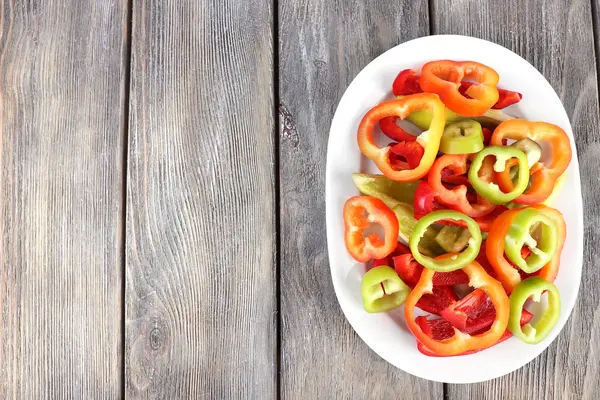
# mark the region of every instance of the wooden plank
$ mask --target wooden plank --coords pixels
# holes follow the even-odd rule
[[[600,253],[596,244],[600,239],[600,201],[597,195],[598,186],[600,147],[598,108],[598,93],[590,1],[558,1],[514,0],[502,2],[487,0],[476,2],[458,2],[450,0],[434,0],[434,33],[452,33],[476,36],[501,44],[524,57],[543,73],[561,97],[572,123],[580,161],[585,213],[585,247],[583,279],[577,303],[568,323],[556,341],[539,357],[525,367],[500,379],[473,385],[448,385],[449,399],[481,398],[524,399],[596,399],[600,372],[600,312],[598,308],[600,278],[597,273]]]
[[[328,132],[337,103],[355,75],[373,59],[386,50],[404,41],[428,34],[428,6],[426,1],[364,1],[351,4],[342,0],[310,0],[300,1],[284,0],[279,3],[280,68],[280,103],[281,261],[281,393],[283,399],[350,399],[385,398],[426,399],[442,397],[442,385],[415,378],[388,364],[366,346],[344,318],[334,293],[327,261],[325,225],[325,172]]]
[[[276,397],[276,311],[275,248],[276,220],[274,162],[272,11],[270,1],[252,1],[134,0],[133,5],[133,28],[127,204],[126,277],[126,396],[133,398],[269,399]]]
[[[118,398],[121,392],[121,353],[122,281],[121,248],[123,128],[122,124],[127,8],[125,0],[109,0],[86,2],[75,0],[20,1],[8,0],[0,4],[0,196],[0,378],[0,398],[31,399],[62,398]]]

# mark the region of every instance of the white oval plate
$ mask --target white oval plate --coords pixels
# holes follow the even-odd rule
[[[330,266],[337,298],[346,317],[359,336],[379,355],[393,365],[413,375],[430,380],[452,383],[472,383],[492,379],[509,373],[525,365],[541,353],[557,336],[569,317],[575,303],[581,278],[583,245],[583,217],[579,170],[575,144],[568,117],[559,98],[545,78],[527,61],[505,48],[487,41],[464,36],[442,35],[425,37],[401,44],[379,56],[360,72],[346,91],[339,104],[331,126],[327,156],[326,185],[327,236]],[[353,183],[351,174],[358,171],[378,173],[376,167],[360,153],[356,140],[357,127],[364,114],[381,101],[392,98],[391,85],[399,71],[406,68],[420,68],[425,62],[438,59],[471,60],[481,62],[494,68],[500,75],[500,87],[520,91],[524,97],[520,103],[505,110],[509,114],[535,121],[547,121],[562,127],[571,139],[573,158],[567,171],[568,177],[563,190],[553,205],[563,213],[568,231],[559,273],[555,282],[561,294],[562,306],[559,322],[548,337],[538,345],[526,345],[514,337],[485,351],[466,356],[439,358],[427,357],[417,350],[415,339],[404,322],[403,307],[388,313],[370,315],[363,310],[360,292],[360,282],[366,266],[353,260],[345,249],[342,211],[344,203],[348,198],[359,193]]]

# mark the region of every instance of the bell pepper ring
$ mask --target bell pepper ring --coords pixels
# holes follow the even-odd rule
[[[437,159],[433,164],[428,175],[428,182],[431,187],[436,193],[436,199],[450,208],[454,210],[459,211],[471,217],[481,217],[493,211],[496,206],[479,196],[476,204],[471,204],[467,196],[468,188],[464,185],[459,185],[451,189],[447,188],[443,185],[442,179],[443,173],[446,168],[450,169],[457,175],[461,175],[467,172],[467,163],[468,159],[466,154],[454,154],[456,155],[445,154]]]
[[[554,284],[539,277],[531,277],[524,280],[517,285],[511,295],[509,300],[510,306],[510,314],[508,328],[513,334],[524,342],[530,344],[535,344],[539,343],[547,337],[559,320],[561,304],[559,291]],[[520,322],[522,315],[524,303],[531,297],[534,301],[539,302],[542,294],[545,290],[548,295],[548,305],[546,310],[534,325],[528,323],[521,327]]]
[[[418,71],[410,69],[405,69],[398,74],[393,83],[392,88],[393,96],[410,95],[415,94],[423,92],[419,84],[419,78]]]
[[[487,259],[493,268],[498,280],[502,283],[508,293],[512,292],[517,284],[522,281],[521,275],[505,257],[505,240],[514,218],[522,209],[517,208],[505,212],[496,219],[493,223],[488,236],[485,251]],[[558,273],[561,254],[566,238],[566,224],[562,215],[558,210],[541,205],[535,205],[530,207],[553,219],[557,228],[556,233],[558,240],[557,247],[551,260],[538,271],[534,274],[551,282],[555,280]]]
[[[431,293],[433,288],[432,279],[435,272],[425,268],[418,283],[410,293],[405,303],[404,314],[408,327],[419,342],[436,354],[444,356],[457,355],[469,351],[480,350],[496,344],[503,335],[508,325],[509,313],[509,299],[500,283],[488,275],[477,262],[473,262],[462,269],[470,278],[469,284],[476,289],[481,289],[488,295],[496,311],[496,316],[489,330],[473,336],[462,332],[455,327],[453,337],[438,341],[428,336],[415,321],[414,310],[417,302],[424,294]]]
[[[439,150],[439,146],[445,123],[445,107],[436,94],[426,93],[421,93],[395,100],[384,102],[376,106],[367,112],[360,123],[357,134],[358,144],[361,151],[367,158],[371,159],[385,176],[391,179],[403,182],[416,180],[427,174],[433,163]],[[424,154],[417,168],[398,171],[394,169],[390,161],[391,148],[387,147],[381,148],[374,143],[373,130],[375,124],[383,118],[396,116],[402,119],[406,118],[412,111],[427,109],[433,111],[433,119],[430,128],[418,136],[416,142],[424,148]]]
[[[488,201],[496,205],[505,204],[515,199],[519,196],[526,190],[529,179],[529,172],[528,161],[525,153],[516,147],[506,146],[490,146],[477,153],[471,164],[468,175],[469,181],[477,193],[484,197]],[[487,156],[494,156],[496,160],[493,168],[497,172],[507,169],[507,161],[515,158],[518,162],[518,180],[516,186],[508,193],[503,192],[497,184],[492,182],[487,182],[479,177],[479,173],[482,167],[484,161]]]
[[[517,119],[503,122],[495,130],[492,136],[491,145],[501,145],[503,139],[519,140],[529,138],[537,142],[549,142],[552,148],[549,166],[543,165],[530,175],[530,187],[522,194],[513,201],[518,204],[538,204],[545,200],[552,193],[556,180],[565,172],[572,158],[572,150],[569,138],[563,129],[555,125],[544,122],[535,122]],[[502,174],[497,177],[500,188],[505,191],[512,190],[513,185],[509,174]]]
[[[474,261],[479,252],[482,240],[481,232],[476,222],[471,218],[458,212],[450,210],[439,210],[431,213],[420,219],[415,226],[410,236],[409,245],[411,252],[418,263],[429,269],[439,272],[450,272],[460,269]],[[422,254],[419,250],[419,242],[429,226],[441,220],[451,219],[465,222],[471,237],[468,241],[466,249],[459,253],[446,258],[432,258]]]
[[[390,157],[390,164],[394,170],[404,170],[417,168],[420,163],[424,154],[424,150],[422,146],[416,142],[402,141],[404,142],[394,143],[390,145],[391,150]]]
[[[361,294],[365,311],[372,313],[386,312],[401,306],[405,301],[411,289],[402,281],[391,267],[387,266],[378,266],[367,271],[363,277],[361,283]]]
[[[438,341],[450,338],[454,335],[453,325],[449,322],[442,318],[429,320],[424,316],[418,316],[415,321],[421,328],[426,335]],[[471,335],[481,333],[489,328],[495,319],[495,311],[492,304],[492,308],[493,313],[488,313],[481,317],[475,320],[468,320],[466,328],[464,332]],[[435,353],[430,350],[421,343],[417,341],[417,345],[418,349],[422,354],[433,357],[444,357]],[[533,315],[524,309],[522,314],[521,323],[521,327],[531,321]],[[495,345],[500,344],[514,335],[507,329]],[[481,350],[476,350],[458,354],[457,356],[471,354]]]
[[[479,122],[472,120],[465,120],[453,123],[446,126],[440,143],[440,151],[447,154],[469,154],[476,153],[482,150],[484,146],[483,141],[483,134],[481,125]]]
[[[499,96],[498,100],[492,107],[492,109],[502,109],[514,104],[520,102],[523,97],[521,93],[516,92],[504,89],[498,88]],[[460,90],[461,94],[466,95],[468,90],[474,83],[465,81],[461,83]]]
[[[505,239],[505,254],[510,261],[523,271],[529,274],[536,272],[549,262],[551,261],[555,254],[558,246],[558,230],[556,222],[553,219],[534,208],[526,208],[519,211],[512,220]],[[541,224],[541,237],[538,242],[532,237],[530,231],[535,224]],[[531,254],[524,260],[521,250],[525,244],[531,250]]]
[[[481,116],[492,107],[498,101],[499,97],[497,86],[500,77],[495,70],[483,64],[471,61],[458,62],[447,60],[427,62],[422,68],[419,82],[422,89],[426,92],[435,93],[439,95],[443,103],[452,111],[465,116]],[[465,94],[471,98],[464,97],[460,92],[461,83],[463,79],[470,79],[477,82],[466,89]]]
[[[360,262],[366,262],[372,258],[379,259],[387,257],[395,248],[398,240],[399,226],[398,221],[393,211],[386,206],[382,200],[366,196],[354,196],[346,201],[343,212],[345,225],[345,243],[348,251],[353,258]],[[366,230],[370,228],[372,224],[379,224],[384,231],[383,240],[375,233],[365,233]]]

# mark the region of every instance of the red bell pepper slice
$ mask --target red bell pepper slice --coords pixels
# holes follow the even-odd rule
[[[414,216],[417,220],[433,211],[447,208],[436,200],[436,193],[431,187],[426,180],[422,180],[418,185],[415,193],[413,206],[414,208]]]
[[[394,96],[410,95],[423,92],[420,86],[419,81],[420,77],[416,70],[409,69],[405,69],[398,74],[393,83],[392,89]]]
[[[437,319],[429,319],[424,316],[419,316],[414,320],[425,334],[431,338],[438,341],[449,339],[455,334],[454,329],[451,323],[441,318]],[[491,326],[495,317],[495,312],[491,319],[487,318],[489,325],[481,329],[474,325],[468,325],[465,331],[468,334],[478,334],[482,333]],[[430,350],[424,345],[417,341],[418,350],[425,355],[435,357],[445,357]],[[533,315],[524,309],[522,315],[520,322],[521,326],[523,326],[531,321]],[[489,346],[491,347],[504,341],[512,336],[511,332],[507,329],[495,345]],[[457,355],[464,355],[476,353],[481,350],[473,350]]]
[[[405,141],[397,143],[390,144],[391,151],[389,156],[390,164],[394,169],[398,171],[417,168],[421,162],[424,152],[423,146],[416,142],[409,142]]]
[[[503,89],[498,89],[499,96],[498,100],[492,107],[492,109],[502,109],[514,104],[518,103],[523,97],[521,93],[516,92]],[[471,82],[463,81],[460,86],[459,91],[463,96],[468,97],[467,90],[474,84]]]
[[[408,286],[413,287],[417,284],[424,267],[414,260],[412,253],[408,253],[393,257],[394,268],[400,277]],[[434,286],[452,286],[460,284],[468,283],[469,279],[467,275],[460,270],[449,272],[436,272],[432,280]],[[455,296],[448,296],[449,298],[453,298]]]
[[[494,210],[495,205],[478,196],[477,204],[471,204],[468,199],[467,194],[468,189],[466,185],[460,185],[450,189],[446,188],[442,182],[442,171],[448,168],[456,175],[464,175],[468,170],[467,166],[468,156],[465,154],[445,154],[437,159],[433,164],[428,174],[428,183],[435,192],[439,201],[452,209],[463,213],[471,217],[481,217],[488,214]]]
[[[378,266],[388,266],[393,267],[393,257],[398,255],[410,253],[410,249],[404,243],[398,242],[393,252],[386,257],[379,259],[375,259],[373,260],[371,268],[374,268]]]
[[[343,212],[345,227],[345,242],[347,250],[354,259],[360,262],[366,262],[373,258],[380,259],[388,256],[396,247],[398,241],[399,225],[398,220],[393,211],[389,208],[379,199],[367,196],[354,196],[346,201]],[[373,224],[379,224],[384,231],[383,238],[374,233],[364,233]]]
[[[396,124],[399,118],[395,116],[390,116],[392,117],[387,117],[380,120],[379,123],[380,128],[384,134],[393,140],[400,142],[406,141],[411,142],[416,140],[417,136],[412,135],[408,133]]]
[[[439,315],[441,311],[445,309],[458,300],[457,296],[449,286],[433,286],[431,294],[425,294],[417,301],[416,306],[426,312],[433,314]]]

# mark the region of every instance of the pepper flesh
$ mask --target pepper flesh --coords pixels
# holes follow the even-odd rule
[[[564,173],[572,158],[572,151],[570,141],[566,133],[559,126],[544,122],[532,122],[524,120],[517,119],[504,122],[497,127],[492,136],[491,145],[501,145],[503,139],[519,140],[529,138],[539,143],[546,141],[551,144],[552,151],[551,160],[548,166],[543,165],[530,174],[530,187],[522,194],[513,201],[518,204],[537,204],[542,202],[551,194],[557,179]],[[512,190],[513,185],[509,174],[501,174],[497,176],[500,188],[505,191]]]
[[[419,78],[418,71],[410,69],[405,69],[400,72],[395,79],[392,86],[392,91],[395,96],[406,95],[410,95],[423,92],[419,84]]]
[[[422,89],[426,92],[435,93],[439,95],[445,105],[452,111],[465,116],[480,116],[490,109],[499,100],[499,94],[496,86],[499,80],[499,75],[491,68],[483,64],[471,61],[458,62],[447,60],[427,62],[422,68],[421,75],[419,82]],[[478,82],[467,88],[465,92],[470,98],[463,96],[459,90],[463,79],[470,79]]]
[[[460,269],[469,264],[474,260],[479,252],[482,239],[481,232],[476,222],[471,218],[455,211],[447,210],[439,210],[431,213],[425,216],[418,221],[410,237],[409,246],[414,257],[420,264],[429,269],[439,272],[450,272]],[[460,253],[452,256],[440,259],[439,257],[435,259],[422,254],[419,250],[419,243],[421,238],[429,226],[440,220],[444,220],[449,219],[464,221],[471,236],[468,241],[467,248]]]
[[[396,181],[414,181],[427,174],[436,157],[445,123],[444,105],[435,94],[427,93],[421,93],[395,100],[384,102],[376,106],[367,112],[359,125],[357,137],[360,150],[366,157],[372,160],[385,176]],[[413,169],[396,171],[390,163],[390,154],[391,150],[389,147],[381,148],[374,143],[373,128],[378,121],[385,117],[396,116],[404,120],[411,112],[423,109],[430,109],[433,113],[433,119],[428,131],[421,133],[415,141],[424,148],[424,153],[419,165]]]
[[[410,292],[410,288],[400,279],[393,269],[388,266],[381,266],[370,269],[363,277],[361,284],[361,292],[364,310],[370,313],[376,313],[388,311],[396,308],[403,304]]]
[[[499,96],[498,100],[492,107],[492,109],[502,109],[514,104],[518,103],[522,98],[522,94],[517,92],[512,91],[498,88]],[[472,82],[462,81],[459,91],[464,95],[466,95],[467,91],[473,84]]]
[[[498,279],[503,285],[508,293],[512,292],[517,284],[523,280],[519,273],[505,257],[505,238],[511,225],[512,220],[522,209],[515,209],[507,211],[498,217],[493,223],[488,236],[485,251],[487,259],[493,268]],[[541,205],[529,206],[536,209],[545,215],[553,219],[556,224],[558,241],[557,248],[551,260],[538,271],[535,275],[551,282],[553,282],[557,276],[560,262],[561,254],[566,238],[566,224],[562,215],[558,210]]]
[[[406,141],[415,141],[417,137],[408,133],[397,124],[398,117],[393,116],[391,117],[387,117],[380,120],[379,123],[380,128],[384,134],[390,138],[399,142]]]
[[[479,196],[476,204],[471,204],[467,197],[468,188],[464,185],[459,185],[451,189],[446,188],[442,182],[443,171],[447,168],[452,170],[457,175],[461,175],[467,172],[467,155],[453,155],[445,154],[436,160],[430,170],[428,176],[428,182],[437,195],[437,199],[448,207],[461,212],[471,217],[481,217],[493,211],[496,206]]]
[[[492,346],[501,338],[507,328],[509,315],[509,300],[500,283],[488,275],[477,262],[473,262],[462,269],[470,277],[470,285],[476,289],[482,289],[489,297],[496,311],[496,316],[489,330],[480,334],[472,336],[464,333],[455,328],[453,337],[438,341],[429,337],[415,321],[414,309],[418,300],[426,293],[430,293],[433,287],[432,282],[434,272],[425,268],[417,285],[410,293],[405,304],[404,313],[407,324],[412,333],[423,345],[437,354],[444,356],[457,355],[468,351],[479,350]]]
[[[555,285],[539,277],[532,277],[524,280],[517,285],[510,297],[510,316],[508,325],[508,329],[517,337],[526,343],[531,344],[537,344],[547,337],[557,323],[560,316],[560,309],[561,305],[559,292]],[[535,301],[539,301],[541,296],[545,290],[548,294],[548,307],[540,319],[534,325],[528,324],[521,327],[520,323],[524,303],[531,297]]]
[[[515,199],[524,192],[529,181],[529,169],[526,154],[516,147],[506,146],[491,146],[485,148],[476,155],[471,164],[469,171],[469,181],[477,193],[493,204],[499,205],[507,203]],[[496,165],[500,164],[502,170],[506,169],[506,161],[513,159],[517,159],[519,168],[518,173],[518,181],[515,187],[508,193],[502,192],[496,183],[485,181],[479,177],[479,173],[482,168],[485,158],[489,156],[494,156],[496,160],[494,167],[496,171]]]
[[[392,210],[387,207],[381,200],[372,197],[364,196],[354,196],[346,201],[343,212],[345,225],[345,243],[348,251],[353,258],[360,262],[365,262],[373,258],[383,258],[390,254],[394,249],[397,242],[399,228],[397,219]],[[364,233],[373,224],[379,224],[384,231],[383,240],[375,233]]]
[[[513,218],[505,239],[505,254],[510,261],[523,271],[529,274],[536,272],[549,262],[554,255],[558,246],[558,240],[557,229],[555,221],[535,208],[526,208],[520,210]],[[531,236],[530,231],[535,224],[541,224],[541,237],[537,241]],[[521,250],[526,245],[533,253],[525,259],[521,256]]]
[[[447,125],[444,130],[440,145],[440,151],[447,154],[470,154],[480,152],[483,148],[483,136],[481,124],[479,122],[472,120],[464,120]]]

